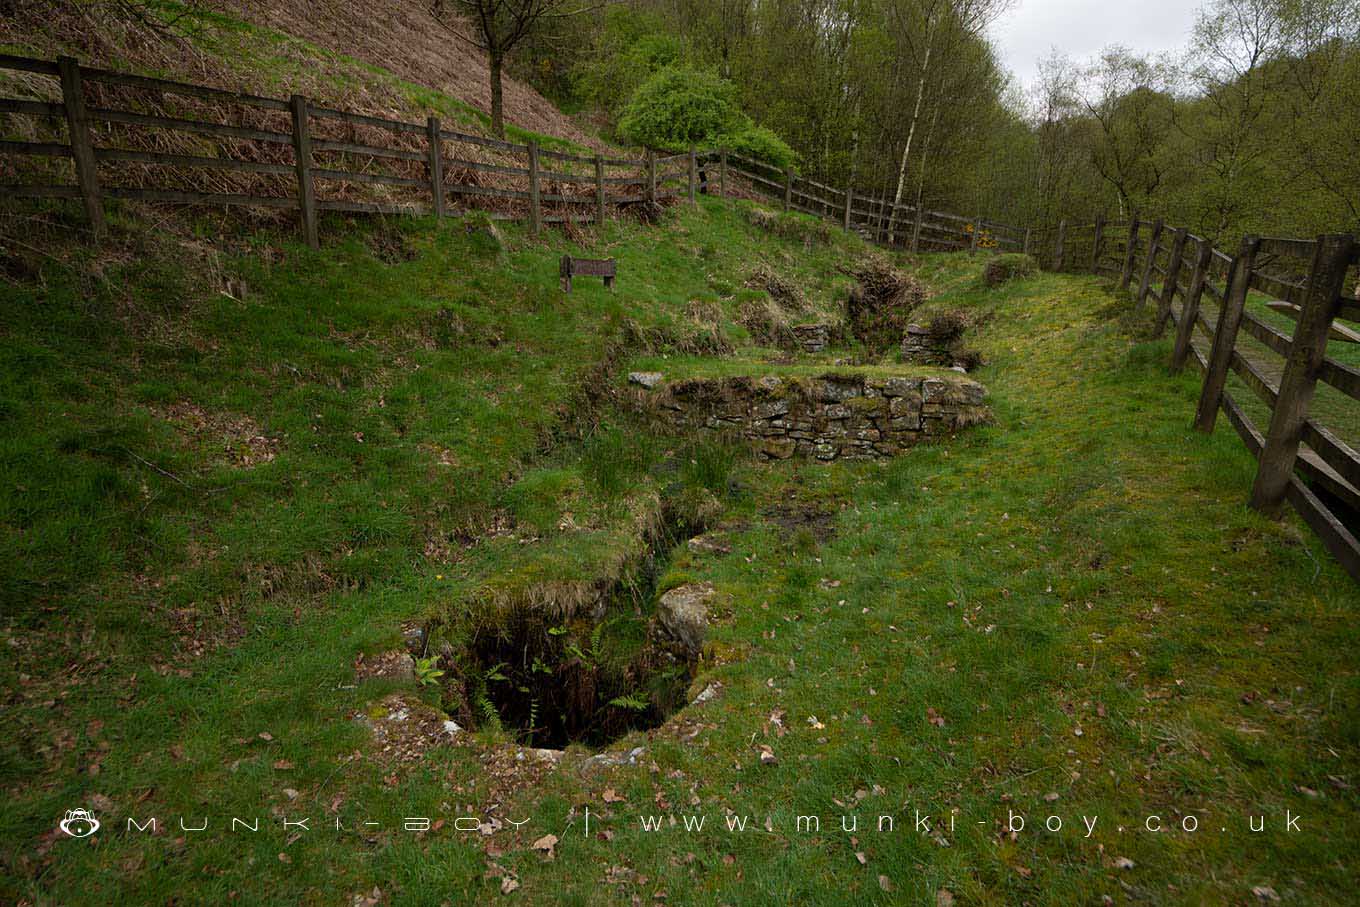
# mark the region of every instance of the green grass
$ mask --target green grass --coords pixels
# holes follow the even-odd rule
[[[377,888],[388,904],[480,903],[502,898],[493,863],[519,882],[506,903],[933,903],[944,888],[961,904],[1253,903],[1252,886],[1270,886],[1288,903],[1341,904],[1355,887],[1358,742],[1354,585],[1295,519],[1271,524],[1245,507],[1254,464],[1226,425],[1210,438],[1190,431],[1196,379],[1166,373],[1169,342],[1136,342],[1110,313],[1120,304],[1096,279],[1043,275],[984,290],[979,259],[930,255],[913,265],[940,293],[926,306],[992,313],[967,341],[981,350],[996,423],[883,464],[755,464],[722,445],[652,437],[582,392],[639,364],[725,370],[681,350],[616,350],[628,327],[674,327],[695,299],[724,312],[718,328],[740,341],[732,295],[757,259],[780,266],[829,311],[846,280],[836,269],[864,251],[851,239],[804,249],[747,225],[742,209],[707,198],[656,228],[612,225],[586,247],[506,228],[503,243],[461,223],[329,224],[319,253],[262,233],[219,265],[249,287],[242,300],[218,294],[217,273],[124,217],[115,226],[115,252],[95,264],[73,247],[0,293],[0,450],[4,628],[0,899],[17,903],[348,904]],[[449,614],[474,625],[491,589],[597,576],[628,553],[661,501],[702,491],[722,505],[713,530],[730,553],[678,548],[657,585],[713,581],[715,624],[692,693],[720,680],[719,695],[611,748],[648,747],[638,764],[582,770],[588,751],[575,746],[548,772],[487,727],[451,746],[430,741],[419,762],[394,762],[357,720],[388,694],[434,696],[397,680],[354,681],[354,657],[397,646],[403,624]],[[569,297],[557,290],[556,259],[565,251],[619,259],[615,292],[583,279]],[[91,842],[52,837],[54,822],[76,806],[92,806],[107,824]],[[704,832],[641,830],[639,815],[708,815]],[[394,231],[415,256],[389,265],[369,250],[372,230]],[[629,608],[601,646],[613,658],[638,642],[639,620]],[[455,830],[459,815],[531,820],[486,836]],[[231,815],[265,817],[258,835],[220,830]],[[126,831],[128,814],[171,824],[156,837]],[[257,426],[274,459],[241,465]],[[1142,830],[1152,813],[1170,829],[1194,814],[1199,832]],[[406,815],[445,820],[426,835],[402,830]],[[1004,833],[1008,809],[1026,815],[1028,829],[1013,840]],[[549,831],[561,838],[550,861],[529,846]],[[214,830],[196,837],[175,826],[207,814]],[[727,833],[723,810],[750,817],[746,833]],[[314,818],[307,834],[281,828],[281,816]],[[821,832],[797,831],[797,815],[820,815]],[[1304,816],[1299,833],[1283,832],[1284,809]],[[931,817],[932,835],[912,830],[916,810]],[[1064,817],[1062,834],[1039,830],[1049,814]],[[1247,816],[1265,814],[1266,832],[1249,833]],[[1100,816],[1088,839],[1080,816]]]

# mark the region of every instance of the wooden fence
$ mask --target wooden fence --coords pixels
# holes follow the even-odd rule
[[[838,223],[846,230],[859,232],[865,239],[878,244],[912,250],[982,250],[1023,251],[1028,243],[1028,230],[986,220],[981,216],[970,218],[893,202],[884,196],[863,192],[851,186],[838,188],[798,176],[790,169],[781,169],[731,152],[719,151],[706,156],[719,165],[719,191],[725,194],[727,177],[730,172],[745,180],[758,192],[777,199],[785,210],[798,211]]]
[[[893,203],[850,188],[837,189],[726,151],[626,159],[584,156],[444,129],[436,117],[414,123],[327,108],[296,94],[285,100],[80,66],[73,58],[52,62],[0,54],[0,68],[46,78],[50,84],[32,93],[49,99],[0,98],[0,113],[37,121],[32,128],[8,132],[38,136],[39,140],[0,140],[0,175],[0,198],[65,198],[81,202],[96,237],[103,234],[105,198],[162,203],[242,206],[297,210],[307,243],[318,245],[318,216],[325,212],[455,215],[470,207],[490,209],[493,217],[527,220],[535,232],[547,223],[596,223],[621,210],[715,190],[727,195],[729,177],[782,202],[783,207],[825,217],[878,243],[906,248],[950,249],[1025,248],[1028,234],[1013,227]],[[37,158],[72,162],[68,171],[22,172],[7,161]],[[238,178],[217,191],[205,191],[209,172]]]
[[[1329,356],[1329,339],[1341,342],[1360,340],[1343,322],[1360,322],[1360,300],[1348,292],[1350,269],[1360,263],[1360,240],[1349,234],[1322,235],[1313,240],[1247,236],[1231,256],[1186,229],[1135,220],[1130,223],[1061,224],[1039,237],[1039,255],[1048,269],[1088,271],[1108,276],[1133,294],[1137,310],[1156,302],[1155,323],[1158,336],[1171,324],[1176,331],[1170,366],[1177,371],[1192,361],[1204,375],[1194,425],[1200,432],[1212,432],[1220,409],[1259,463],[1249,504],[1272,518],[1291,504],[1353,578],[1360,580],[1360,544],[1354,534],[1360,515],[1360,456],[1334,426],[1325,425],[1314,404],[1319,382],[1326,386],[1333,421],[1340,410],[1348,422],[1360,412],[1346,411],[1360,399],[1360,370]],[[1268,425],[1256,425],[1228,387],[1230,372],[1270,411]],[[1272,310],[1294,321],[1292,335],[1260,316]]]

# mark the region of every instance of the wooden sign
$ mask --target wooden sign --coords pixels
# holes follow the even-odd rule
[[[599,276],[603,278],[604,286],[611,289],[616,275],[616,263],[614,259],[585,259],[563,256],[560,263],[560,275],[563,292],[570,292],[572,288],[572,277],[577,276]]]

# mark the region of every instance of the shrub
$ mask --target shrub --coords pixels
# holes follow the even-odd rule
[[[657,72],[640,85],[622,111],[617,132],[626,139],[651,148],[679,152],[695,147],[710,148],[722,147],[782,169],[794,165],[797,156],[792,148],[768,128],[754,124],[738,107],[736,86],[708,71],[669,65]]]
[[[713,74],[700,70],[667,67],[650,78],[640,86],[626,106],[619,123],[619,132],[629,140],[648,147],[671,151],[683,151],[692,146],[710,145],[720,136],[735,132],[744,126],[744,118],[737,105],[735,86]]]
[[[746,127],[719,137],[720,144],[728,150],[737,154],[752,158],[782,169],[793,166],[796,162],[797,156],[794,150],[770,129],[747,122]]]
[[[1039,270],[1037,264],[1031,256],[1020,253],[1008,253],[993,257],[988,261],[983,274],[984,283],[988,286],[995,287],[1012,280],[1033,275]]]

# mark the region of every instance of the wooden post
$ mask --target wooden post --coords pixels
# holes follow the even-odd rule
[[[719,190],[719,195],[725,197],[726,193],[726,184],[728,164],[728,156],[725,148],[720,153]]]
[[[845,193],[845,201],[843,215],[843,228],[845,232],[850,232],[851,228],[852,210],[854,195],[853,186],[847,186]]]
[[[1139,220],[1135,217],[1131,221],[1123,265],[1120,274],[1119,285],[1121,290],[1127,290],[1131,282],[1140,226]]]
[[[318,229],[313,180],[311,173],[311,149],[308,125],[307,101],[302,95],[294,94],[290,100],[292,118],[295,164],[299,190],[299,205],[304,235],[307,243],[312,249],[319,248]]]
[[[793,173],[791,167],[787,167],[785,171],[784,200],[784,209],[786,212],[792,209],[792,193]]]
[[[1023,254],[1029,255],[1031,251],[1031,229],[1026,227],[1024,234],[1022,249]]]
[[[1188,230],[1180,227],[1175,233],[1160,296],[1160,303],[1154,333],[1154,337],[1160,337],[1170,316],[1175,294],[1178,287],[1179,277],[1183,264],[1184,251],[1188,235]]]
[[[1331,325],[1338,309],[1349,263],[1356,241],[1355,236],[1333,233],[1318,238],[1298,320],[1259,463],[1251,499],[1251,507],[1271,516],[1279,515],[1292,476],[1304,426],[1322,362],[1325,356]]]
[[[444,210],[445,204],[442,167],[442,142],[440,134],[440,120],[436,117],[430,116],[427,120],[427,132],[429,148],[428,153],[428,166],[433,203],[433,210],[437,219],[444,217]]]
[[[1101,255],[1103,250],[1105,219],[1103,214],[1096,217],[1093,244],[1091,266],[1091,271],[1093,274],[1099,271]]]
[[[697,198],[697,160],[695,148],[691,147],[688,153],[688,189],[689,201],[696,204]]]
[[[1212,433],[1225,385],[1237,334],[1240,326],[1251,273],[1260,243],[1259,237],[1250,235],[1243,238],[1238,254],[1232,261],[1228,283],[1219,315],[1218,323],[1197,409],[1195,428],[1203,433]]]
[[[1191,350],[1191,346],[1208,269],[1212,261],[1213,247],[1209,240],[1201,239],[1198,243],[1197,258],[1188,291],[1185,295],[1181,318],[1174,345],[1171,366],[1172,372],[1178,372],[1183,369]]]
[[[1145,303],[1150,289],[1151,280],[1159,248],[1159,243],[1164,224],[1160,218],[1154,223],[1150,238],[1148,251],[1138,292],[1136,298],[1136,310],[1141,310]]]
[[[606,219],[606,200],[604,176],[604,162],[602,156],[598,155],[594,159],[596,198],[596,227],[602,227]]]
[[[646,195],[648,203],[654,207],[656,204],[656,155],[654,150],[649,150],[647,156],[647,190]]]
[[[95,240],[102,239],[107,229],[102,208],[97,167],[84,98],[82,78],[78,62],[72,57],[63,56],[57,59],[64,106],[68,125],[70,147],[74,161],[78,186],[89,225]]]
[[[923,227],[924,209],[918,204],[915,215],[911,245],[911,250],[913,254],[919,252],[920,236]]]
[[[1066,220],[1060,220],[1055,247],[1055,272],[1062,272],[1064,266],[1065,248]]]
[[[542,230],[542,219],[539,162],[539,150],[536,142],[530,141],[528,145],[528,171],[531,233],[536,235]]]

